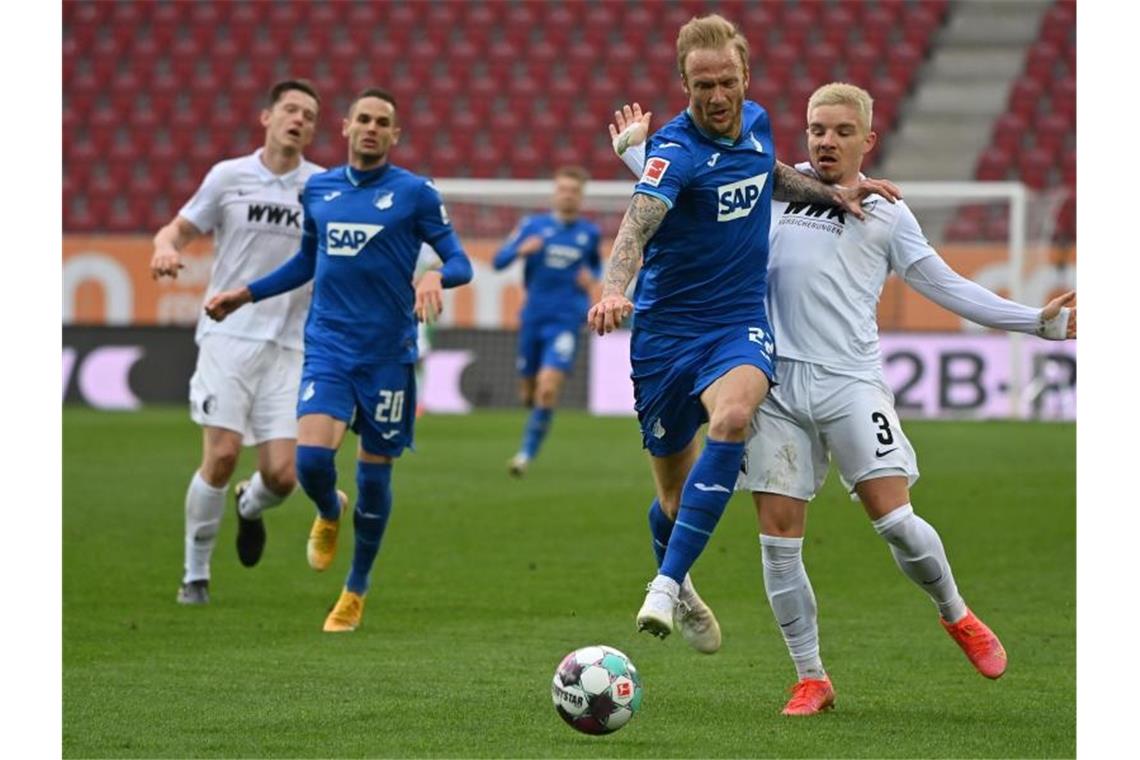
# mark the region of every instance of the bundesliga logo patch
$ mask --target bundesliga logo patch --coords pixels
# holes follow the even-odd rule
[[[652,157],[646,163],[642,177],[641,182],[657,187],[670,164],[669,160],[658,157]]]

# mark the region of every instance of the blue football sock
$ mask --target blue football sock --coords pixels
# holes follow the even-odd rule
[[[368,590],[370,573],[381,544],[392,506],[391,485],[392,463],[382,464],[357,461],[357,474],[358,496],[354,514],[355,550],[345,586],[353,593],[363,594]]]
[[[648,513],[649,524],[653,540],[653,548],[659,568],[665,556],[670,537],[675,523],[662,510],[659,500],[655,498],[652,503]]]
[[[681,503],[670,540],[659,572],[681,583],[707,544],[732,495],[743,456],[744,443],[716,441],[706,438],[704,449],[691,470],[682,492]]]
[[[532,459],[536,456],[543,441],[548,432],[553,413],[553,408],[541,408],[535,407],[531,412],[524,429],[521,451],[528,459]]]
[[[297,445],[296,450],[296,466],[298,479],[305,492],[316,505],[322,517],[326,519],[338,519],[340,508],[336,490],[335,450],[317,446]]]

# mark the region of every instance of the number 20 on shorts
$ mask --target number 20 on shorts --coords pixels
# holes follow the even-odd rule
[[[381,389],[378,394],[380,399],[375,411],[374,418],[376,422],[385,423],[397,423],[402,420],[404,409],[405,390],[394,391]]]

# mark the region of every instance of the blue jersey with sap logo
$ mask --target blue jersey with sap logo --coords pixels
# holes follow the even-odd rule
[[[516,230],[495,256],[493,264],[496,270],[504,269],[516,259],[520,243],[533,235],[541,236],[544,241],[540,250],[524,259],[524,283],[528,295],[520,318],[524,323],[552,321],[569,322],[575,326],[584,321],[589,302],[589,295],[578,283],[579,272],[584,266],[597,278],[601,268],[598,246],[601,232],[593,222],[580,218],[563,223],[552,212],[523,218]]]
[[[639,326],[654,332],[682,336],[697,336],[717,327],[745,323],[764,316],[770,212],[775,156],[767,112],[753,101],[744,101],[741,136],[734,141],[709,135],[698,127],[685,110],[653,135],[648,144],[644,171],[634,191],[660,199],[670,208],[661,225],[646,247],[636,292],[635,319]]]
[[[302,245],[297,255],[273,273],[248,285],[255,301],[287,290],[310,278],[314,279],[313,301],[305,327],[305,355],[332,358],[352,365],[383,362],[414,362],[417,356],[414,272],[421,245],[426,241],[444,261],[443,284],[446,288],[470,280],[471,267],[453,231],[440,196],[430,180],[399,167],[387,164],[372,171],[360,171],[344,165],[310,177],[301,195],[304,218]]]

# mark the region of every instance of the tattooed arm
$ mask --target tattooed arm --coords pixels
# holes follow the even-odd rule
[[[642,193],[636,193],[633,197],[617,233],[604,277],[601,299],[589,310],[588,321],[590,329],[602,335],[616,329],[632,311],[632,305],[625,296],[626,289],[639,268],[645,246],[660,226],[668,210],[666,204],[659,199]]]
[[[826,205],[834,205],[845,208],[859,219],[865,219],[860,203],[868,194],[879,194],[892,203],[902,196],[896,185],[884,180],[864,179],[855,187],[847,188],[826,184],[795,169],[780,162],[776,162],[773,183],[773,199],[779,201],[805,202]]]

